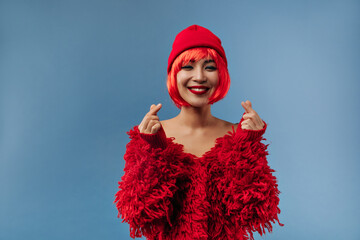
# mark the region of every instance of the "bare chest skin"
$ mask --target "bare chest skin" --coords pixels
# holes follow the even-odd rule
[[[173,141],[184,146],[184,152],[192,154],[198,157],[201,157],[213,147],[215,146],[215,142],[217,138],[223,137],[228,131],[232,131],[232,125],[236,131],[238,124],[234,124],[226,121],[220,120],[216,126],[206,129],[196,131],[192,131],[176,124],[170,120],[161,121],[162,126],[168,138],[174,137],[175,139]]]

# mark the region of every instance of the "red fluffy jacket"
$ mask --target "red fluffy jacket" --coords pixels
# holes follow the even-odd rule
[[[233,128],[225,136],[216,139],[215,146],[201,157],[183,151],[183,145],[173,142],[174,138],[167,138],[162,127],[156,134],[144,134],[139,132],[137,125],[127,133],[131,140],[126,146],[124,174],[119,182],[119,190],[115,195],[115,201],[119,214],[130,226],[130,234],[132,238],[145,236],[148,240],[184,240],[191,239],[212,240],[225,239],[238,240],[253,239],[253,232],[257,231],[261,235],[265,232],[265,228],[271,233],[272,225],[276,221],[282,226],[278,219],[279,209],[279,192],[275,177],[266,159],[268,145],[264,145],[260,140],[266,140],[262,136],[267,126],[266,122],[262,130],[243,130],[239,124],[237,130]]]

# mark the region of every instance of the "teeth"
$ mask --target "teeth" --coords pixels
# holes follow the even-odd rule
[[[191,88],[192,90],[199,91],[205,91],[208,89],[204,88]]]

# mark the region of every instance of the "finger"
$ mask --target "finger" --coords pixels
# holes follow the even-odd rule
[[[150,127],[149,125],[151,122],[152,121],[158,122],[159,121],[159,117],[156,115],[149,115],[145,116],[142,123],[143,129],[144,131],[149,132],[150,132],[152,125]]]
[[[152,128],[158,123],[160,122],[157,120],[150,120],[147,126],[146,131],[146,132],[151,133],[152,133]]]
[[[246,119],[250,119],[256,124],[254,125],[261,126],[263,125],[263,122],[259,116],[254,110],[253,112],[244,114],[243,117],[244,121]]]
[[[246,102],[241,102],[242,107],[244,108],[246,113],[250,113],[252,111],[251,104],[251,102],[249,106],[249,102],[248,104],[249,101],[247,100]]]
[[[250,108],[251,110],[252,108],[252,104],[248,99],[246,102]]]
[[[253,112],[254,111],[252,107],[252,103],[248,100],[247,99],[246,103],[248,107],[249,111],[249,112]]]
[[[251,130],[249,125],[247,124],[241,124],[241,129],[244,129]]]
[[[255,120],[257,127],[258,125],[260,130],[263,126],[264,125],[262,119],[257,115],[256,119]]]
[[[160,123],[156,123],[151,129],[151,133],[153,134],[157,133],[161,126],[161,124]]]
[[[145,116],[142,121],[140,125],[139,124],[139,129],[141,133],[145,133],[149,122],[151,120],[146,116]]]
[[[262,126],[264,125],[263,121],[260,117],[258,113],[254,110],[253,109],[254,116],[253,121],[257,124],[255,125]]]
[[[156,120],[154,119],[159,120],[159,117],[156,115],[146,115],[144,118],[145,122],[147,120]]]
[[[140,132],[141,133],[145,132],[144,131],[147,127],[149,120],[154,119],[155,116],[158,120],[158,117],[155,115],[148,115],[148,112],[142,120],[138,127],[138,128]],[[151,105],[150,109],[154,107],[156,105],[152,104],[154,105]]]
[[[248,128],[251,130],[261,130],[264,126],[263,122],[262,124],[259,124],[251,119],[247,119],[249,120],[246,120],[245,124],[250,127]]]
[[[138,128],[141,134],[143,131],[144,123],[145,119],[142,119],[141,123],[139,124]]]
[[[255,118],[255,114],[253,113],[245,113],[243,116],[244,121],[246,119],[254,119]]]
[[[256,128],[256,124],[255,123],[252,119],[247,119],[249,120],[245,120],[247,121],[246,124],[247,124],[252,128],[250,129],[255,129]]]
[[[243,117],[244,120],[250,119],[255,125],[256,126],[260,126],[262,125],[262,121],[258,115],[254,110],[253,112],[244,114]]]
[[[149,113],[148,111],[148,115],[156,115],[159,110],[161,109],[162,105],[160,102],[159,104],[155,106],[154,104],[154,107],[151,107]]]
[[[258,128],[258,130],[263,129],[265,124],[264,125],[263,120],[258,126],[257,130]]]
[[[250,119],[246,119],[248,120],[244,120],[242,123],[242,125],[249,127],[245,129],[255,130],[257,129],[255,123]]]

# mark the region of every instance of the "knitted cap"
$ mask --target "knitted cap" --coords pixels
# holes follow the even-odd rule
[[[167,71],[170,72],[172,64],[178,55],[179,55],[186,50],[193,48],[200,47],[206,47],[211,48],[217,51],[218,53],[223,59],[227,67],[227,61],[226,57],[225,52],[221,44],[221,40],[214,34],[209,30],[205,28],[198,25],[192,25],[183,30],[179,33],[177,35],[172,46],[172,50],[169,57],[168,62],[168,66]]]

